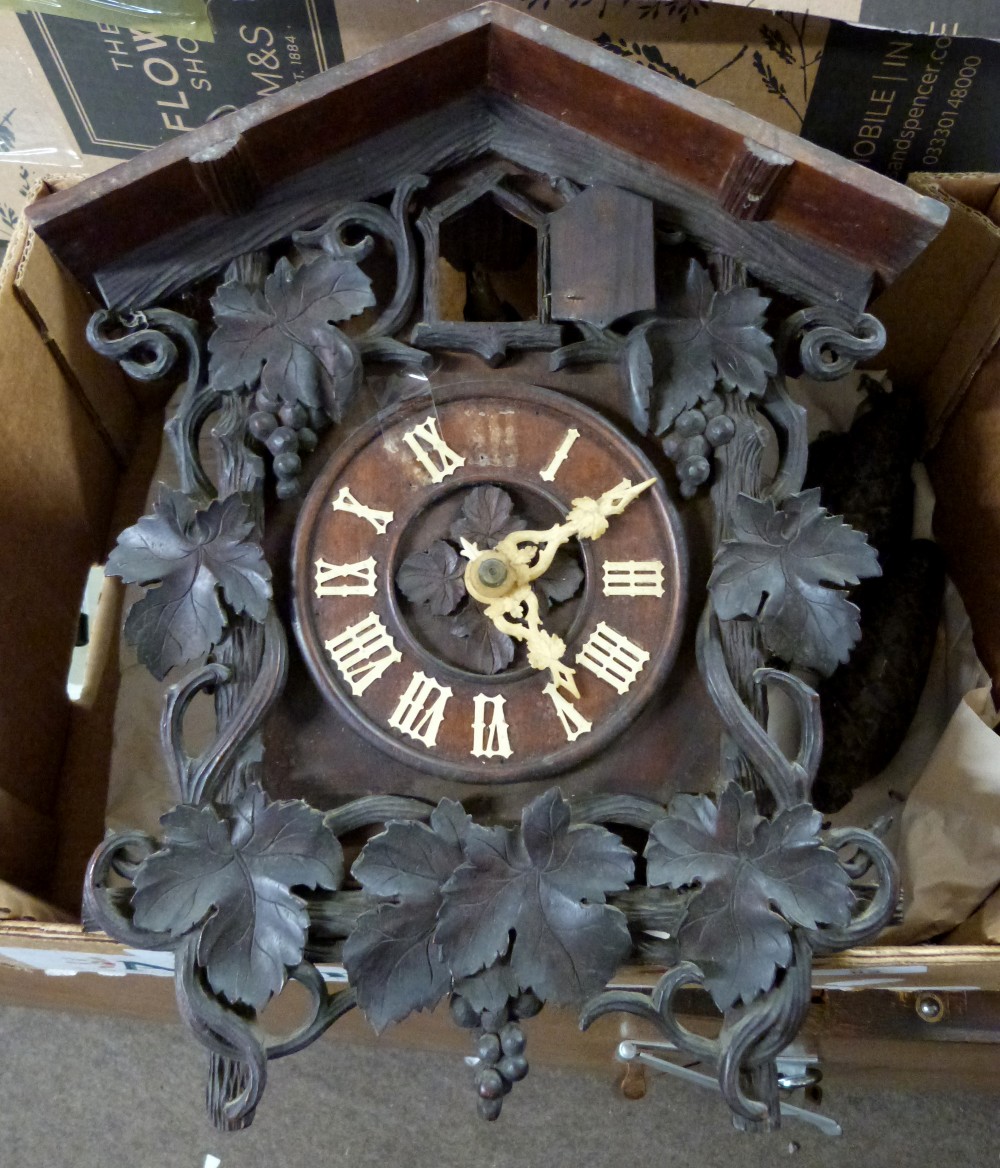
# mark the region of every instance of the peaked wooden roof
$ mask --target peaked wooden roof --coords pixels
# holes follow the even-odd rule
[[[938,232],[947,214],[943,205],[721,102],[502,5],[488,2],[282,91],[36,203],[27,212],[33,227],[65,266],[113,307],[145,306],[225,262],[231,255],[261,246],[322,215],[332,201],[382,194],[405,176],[493,153],[582,182],[614,181],[668,204],[680,225],[701,241],[741,257],[759,278],[808,301],[836,300],[861,308],[875,284],[890,282]]]

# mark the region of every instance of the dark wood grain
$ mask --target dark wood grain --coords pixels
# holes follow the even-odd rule
[[[766,218],[781,183],[789,174],[793,164],[790,158],[750,140],[746,140],[747,151],[736,159],[725,177],[720,206],[735,218],[748,220]]]
[[[343,151],[267,191],[248,212],[235,219],[211,209],[181,227],[151,240],[120,258],[98,264],[92,279],[104,302],[113,307],[155,303],[200,276],[224,266],[233,255],[245,250],[261,248],[299,228],[322,222],[337,203],[367,198],[393,189],[408,175],[447,169],[488,152],[495,123],[482,97],[474,95],[388,130],[351,149]]]
[[[768,219],[750,221],[737,219],[723,209],[715,199],[638,159],[629,151],[604,142],[526,106],[492,95],[490,100],[497,123],[492,136],[493,151],[529,169],[553,170],[581,186],[605,183],[629,189],[660,204],[673,222],[706,248],[738,256],[752,274],[762,281],[808,303],[844,302],[860,309],[869,299],[875,275],[872,265],[795,233]]]
[[[692,199],[731,221],[721,207],[747,154],[759,153],[753,142],[790,158],[789,174],[770,200],[767,222],[784,238],[873,272],[886,282],[914,258],[943,224],[943,206],[678,83],[637,68],[596,47],[500,5],[486,5],[456,16],[219,120],[36,204],[29,212],[32,225],[81,283],[102,286],[110,303],[125,303],[123,284],[112,279],[106,270],[133,269],[132,303],[139,303],[174,283],[161,271],[192,229],[208,240],[219,222],[217,190],[195,179],[192,160],[238,139],[241,162],[261,183],[258,204],[268,217],[288,202],[289,189],[321,163],[470,94],[484,90],[517,103],[630,158],[654,180],[690,192]],[[185,278],[211,271],[219,251],[210,247],[199,257],[200,273],[187,268]],[[247,216],[254,240],[249,246],[262,244],[255,216]],[[239,236],[228,234],[230,249]]]
[[[774,220],[857,258],[872,258],[880,278],[888,280],[915,258],[944,222],[947,212],[911,195],[903,186],[697,91],[646,70],[631,70],[630,64],[592,44],[542,24],[527,22],[509,9],[495,9],[489,57],[489,88],[621,148],[719,199],[734,161],[755,142],[792,160],[795,183],[782,187],[769,212]],[[858,214],[862,206],[870,206],[874,222]]]
[[[556,320],[589,322],[604,327],[628,313],[656,308],[653,235],[653,203],[622,189],[603,185],[587,189],[550,217],[551,316]]]
[[[240,137],[247,158],[267,191],[323,160],[476,90],[485,73],[489,26],[482,12],[459,15],[447,23],[448,35],[438,25],[301,83],[171,141],[37,205],[31,222],[64,264],[82,283],[88,283],[97,267],[210,214],[213,204],[192,177],[190,159],[228,140]]]
[[[627,188],[666,207],[673,221],[706,247],[739,256],[752,274],[775,288],[807,302],[845,304],[860,311],[870,296],[875,275],[872,266],[786,229],[763,217],[754,221],[735,218],[711,198],[635,159],[630,153],[601,142],[546,115],[496,96],[474,95],[373,138],[318,165],[262,196],[252,211],[235,219],[214,211],[96,270],[93,279],[104,301],[113,308],[152,303],[226,263],[239,249],[262,247],[300,227],[320,221],[339,200],[373,197],[391,189],[408,174],[436,171],[494,153],[538,173],[556,172],[579,185],[605,184]]]

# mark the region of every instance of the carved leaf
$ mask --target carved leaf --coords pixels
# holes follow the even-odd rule
[[[132,606],[124,628],[126,639],[136,647],[139,659],[160,680],[174,666],[201,656],[218,642],[227,619],[218,599],[218,588],[232,609],[260,621],[266,619],[270,594],[270,571],[259,545],[247,539],[254,529],[247,507],[238,494],[214,501],[200,512],[184,493],[163,489],[151,513],[123,532],[105,567],[108,575],[118,575],[127,582],[146,585],[156,581],[162,582]]]
[[[627,373],[628,394],[627,403],[630,421],[641,434],[651,429],[651,398],[654,380],[653,355],[648,336],[650,325],[640,325],[632,330],[625,339],[624,356]]]
[[[429,826],[418,822],[390,823],[385,831],[369,841],[351,871],[368,893],[393,900],[363,914],[344,946],[344,961],[364,1014],[377,1033],[414,1011],[432,1007],[451,987],[451,973],[433,937],[441,898],[441,887],[463,860],[462,843],[471,822],[459,803],[443,799],[431,815]]]
[[[573,597],[579,589],[583,581],[584,573],[576,559],[571,555],[563,551],[558,551],[549,568],[535,583],[536,588],[540,590],[549,603],[561,603]]]
[[[668,431],[679,413],[708,399],[719,380],[728,390],[740,392],[745,397],[764,394],[769,374],[775,374],[777,365],[770,337],[763,327],[767,299],[753,288],[736,287],[720,292],[714,289],[709,272],[694,260],[690,260],[682,293],[671,303],[669,313],[638,332],[649,347],[652,376],[651,398],[656,434]],[[637,370],[643,366],[637,357]]]
[[[510,998],[517,996],[521,989],[517,978],[510,965],[498,962],[488,968],[457,982],[454,987],[455,993],[462,995],[479,1014],[485,1011],[497,1013],[502,1010]]]
[[[445,885],[436,938],[455,977],[473,975],[509,952],[509,965],[521,986],[532,989],[541,999],[564,1004],[577,1003],[601,988],[630,950],[630,936],[623,913],[605,903],[606,893],[625,889],[633,875],[632,854],[613,833],[596,826],[570,827],[569,807],[554,788],[524,807],[520,828],[470,826],[464,842],[466,861]]]
[[[860,636],[859,611],[836,586],[857,584],[860,578],[881,575],[876,553],[863,535],[827,512],[819,503],[818,488],[786,498],[779,510],[771,500],[758,500],[744,494],[738,495],[731,518],[731,535],[718,550],[709,584],[716,610],[723,620],[743,616],[757,616],[767,648],[787,662],[815,669],[827,676],[847,658]]]
[[[470,603],[465,609],[454,617],[451,626],[451,632],[456,637],[464,639],[463,654],[467,667],[474,671],[489,674],[499,673],[512,662],[515,652],[515,644],[511,637],[495,627],[478,604]]]
[[[426,551],[414,553],[405,558],[397,571],[396,584],[410,602],[426,604],[435,615],[446,615],[451,613],[465,596],[464,575],[465,563],[446,541],[434,541]]]
[[[335,259],[323,253],[311,262],[294,268],[287,258],[281,258],[259,292],[235,281],[221,285],[212,299],[217,327],[209,340],[211,381],[220,390],[233,390],[252,385],[260,375],[262,386],[285,401],[315,408],[326,406],[335,417],[357,385],[361,370],[353,344],[333,323],[357,315],[376,302],[368,278],[354,261]],[[324,402],[324,391],[331,399]]]
[[[199,927],[198,959],[213,990],[231,1000],[259,1009],[283,986],[287,970],[301,961],[309,920],[305,902],[291,891],[296,886],[337,890],[343,877],[342,848],[319,814],[301,801],[271,802],[258,786],[252,786],[222,819],[213,807],[179,806],[163,817],[163,846],[144,861],[136,873],[133,906],[136,925],[177,937]]]
[[[778,968],[787,968],[792,956],[790,933],[792,924],[812,930],[822,925],[846,925],[854,902],[848,875],[833,851],[823,846],[817,834],[823,817],[808,804],[800,804],[768,820],[757,816],[754,796],[731,783],[715,803],[705,796],[678,795],[667,817],[653,826],[646,852],[648,883],[676,888],[697,886],[678,935],[681,957],[700,966],[717,1007],[724,1010],[740,1000],[748,1003],[772,986]]]
[[[482,550],[491,548],[510,532],[525,529],[525,520],[512,514],[513,504],[509,494],[495,485],[483,485],[475,488],[466,495],[462,505],[461,516],[452,524],[449,534],[459,544],[463,539],[475,544]]]

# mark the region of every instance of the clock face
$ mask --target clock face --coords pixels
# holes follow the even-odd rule
[[[506,782],[555,774],[605,749],[618,738],[666,678],[676,654],[686,589],[686,558],[676,515],[650,463],[624,436],[592,410],[562,396],[530,385],[491,382],[488,390],[448,389],[373,421],[342,446],[321,473],[302,508],[295,537],[293,592],[296,634],[312,675],[327,700],[375,747],[436,776],[478,782]],[[547,547],[549,564],[515,594],[491,605],[490,596],[504,591],[504,566],[531,576]],[[590,502],[608,514],[599,539],[579,516],[593,513]]]

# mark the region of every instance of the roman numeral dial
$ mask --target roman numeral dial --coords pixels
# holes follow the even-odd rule
[[[623,435],[584,405],[563,395],[510,381],[504,372],[501,387],[429,384],[422,396],[389,409],[342,440],[303,505],[295,538],[295,627],[309,671],[329,705],[329,713],[303,707],[312,742],[329,735],[326,768],[350,774],[355,790],[419,790],[424,776],[482,784],[518,782],[565,774],[608,760],[629,740],[626,729],[664,683],[679,640],[685,558],[678,525],[654,469]]]

